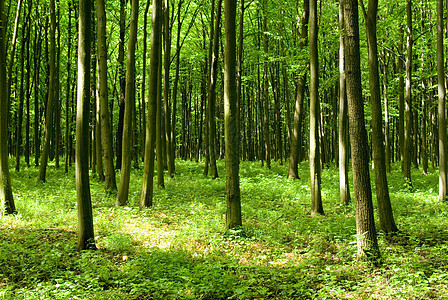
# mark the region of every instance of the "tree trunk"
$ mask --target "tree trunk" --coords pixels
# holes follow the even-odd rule
[[[77,99],[76,136],[76,183],[78,216],[78,250],[96,249],[94,238],[93,221],[89,177],[88,152],[87,138],[89,134],[89,125],[90,81],[90,57],[91,13],[90,11],[92,6],[90,0],[79,0],[79,25],[78,48],[78,76]]]
[[[310,151],[309,156],[311,188],[311,214],[324,214],[321,196],[321,179],[320,156],[319,133],[319,129],[318,120],[320,116],[318,88],[319,77],[318,64],[318,36],[317,7],[317,0],[310,0],[310,50],[310,118]]]
[[[443,0],[437,0],[437,57],[438,91],[438,127],[439,149],[439,200],[443,201],[447,200],[447,178],[446,145],[446,121],[445,80],[444,62],[443,25]]]
[[[213,46],[210,69],[210,80],[208,98],[208,110],[209,132],[208,130],[209,138],[209,160],[211,177],[214,179],[218,177],[218,173],[216,163],[216,122],[215,118],[216,100],[216,88],[217,74],[219,51],[219,37],[221,33],[220,27],[221,17],[221,12],[222,0],[218,0],[216,8],[216,17],[214,30],[212,32],[214,33],[213,38],[213,43],[211,43]]]
[[[118,104],[119,108],[119,112],[117,129],[116,142],[116,168],[121,170],[122,158],[122,151],[123,145],[122,145],[124,126],[125,104],[126,106],[125,97],[125,93],[126,79],[124,62],[125,44],[126,22],[126,7],[127,1],[123,0],[120,0],[120,17],[119,21],[120,29],[120,35],[118,55],[119,73],[119,84],[120,88],[119,95],[119,100]]]
[[[99,108],[101,131],[101,138],[103,153],[103,157],[105,176],[105,189],[106,193],[113,193],[117,190],[116,177],[113,161],[113,151],[111,131],[111,122],[109,118],[108,92],[107,79],[107,56],[106,33],[106,25],[105,0],[97,0],[97,45],[98,49],[97,58],[98,68],[97,72],[99,89],[98,90],[98,96],[100,104]]]
[[[405,128],[404,130],[404,117],[405,119],[404,112],[405,111],[404,104],[404,86],[405,88],[403,72],[404,70],[403,44],[404,34],[402,26],[399,26],[399,34],[398,49],[399,55],[397,59],[398,60],[397,65],[397,71],[399,78],[398,90],[399,102],[399,116],[398,125],[399,155],[401,163],[401,169],[404,174],[404,154],[405,150],[404,137]]]
[[[6,62],[5,37],[6,32],[4,30],[0,30],[0,141],[2,141],[0,144],[0,215],[7,214],[12,214],[16,212],[12,191],[11,181],[9,172],[8,157],[7,129],[8,125],[7,121],[8,117],[8,98],[7,85]],[[5,20],[4,15],[4,0],[0,0],[0,28],[4,28],[4,24]]]
[[[50,143],[51,135],[53,128],[53,114],[55,98],[56,77],[55,66],[55,61],[56,57],[55,52],[56,44],[55,37],[56,25],[55,2],[54,0],[50,0],[50,46],[49,69],[49,75],[48,98],[45,117],[45,139],[41,157],[38,181],[46,182],[46,174],[47,164],[50,148]]]
[[[226,179],[226,201],[227,205],[226,218],[226,229],[234,229],[242,226],[240,190],[239,181],[239,163],[237,122],[236,118],[238,109],[237,105],[236,90],[236,6],[236,0],[225,0],[225,42],[224,65],[224,103],[225,141]]]
[[[141,94],[142,119],[141,136],[142,153],[142,157],[144,155],[145,151],[146,121],[147,123],[146,116],[146,109],[147,107],[145,99],[146,95],[146,79],[147,57],[147,25],[148,13],[151,2],[150,0],[147,0],[144,15],[143,43],[142,73]]]
[[[412,86],[412,46],[413,42],[412,37],[412,0],[407,0],[407,46],[406,69],[406,78],[405,101],[405,107],[406,123],[404,137],[404,170],[405,184],[412,187],[411,173],[412,147],[412,137],[411,133],[413,124],[412,123],[412,94],[411,90]]]
[[[133,132],[132,127],[132,109],[135,105],[135,53],[137,37],[138,7],[139,7],[138,0],[131,0],[131,14],[130,29],[127,54],[126,76],[125,99],[125,110],[123,122],[122,158],[120,182],[116,201],[116,205],[126,205],[128,201],[130,180],[131,158],[131,141]]]
[[[350,201],[350,191],[348,173],[349,154],[348,131],[349,127],[348,120],[348,113],[346,87],[346,79],[344,63],[344,45],[343,36],[341,33],[340,38],[339,61],[339,116],[338,120],[339,122],[338,126],[339,158],[339,167],[340,189],[340,200],[341,204],[348,205]],[[343,1],[339,1],[339,27],[342,33],[344,26],[344,14]]]
[[[344,39],[345,61],[346,85],[349,113],[349,126],[351,146],[353,179],[355,202],[357,233],[357,254],[359,259],[364,257],[375,262],[379,259],[380,254],[377,241],[373,211],[372,197],[369,170],[369,154],[367,132],[365,127],[364,110],[364,105],[362,95],[359,41],[358,8],[358,0],[344,0]]]
[[[298,169],[298,165],[300,158],[302,139],[302,130],[303,114],[306,79],[306,70],[303,70],[304,74],[299,74],[299,77],[296,88],[295,105],[293,127],[290,143],[290,155],[288,173],[288,178],[292,178],[299,179]],[[300,46],[302,50],[306,47],[308,34],[309,12],[309,0],[305,0],[303,3],[303,10],[302,14],[301,25]]]
[[[385,153],[382,120],[382,115],[379,74],[376,30],[377,28],[376,24],[378,7],[378,0],[369,0],[369,5],[367,13],[365,15],[366,23],[365,21],[369,55],[369,74],[370,94],[372,114],[372,133],[373,155],[375,178],[377,200],[380,229],[387,234],[399,231],[394,220],[390,199],[387,180],[385,160]]]
[[[171,49],[171,31],[169,9],[169,0],[165,0],[164,23],[164,118],[165,134],[166,152],[165,150],[167,161],[168,177],[172,178],[175,175],[172,168],[173,164],[172,162],[173,158],[173,153],[171,149],[172,145],[170,137],[171,135],[171,115],[170,92],[170,71]]]
[[[161,42],[162,12],[162,0],[154,0],[152,10],[151,41],[149,77],[148,100],[148,115],[146,127],[146,139],[144,163],[144,168],[142,190],[140,205],[140,208],[151,207],[153,202],[153,188],[154,166],[154,155],[156,116],[156,107],[158,80],[157,82],[159,65],[161,62],[160,52]]]
[[[71,47],[72,43],[71,39],[68,39],[67,48],[67,77],[66,90],[65,113],[65,149],[64,172],[68,173],[69,162],[70,154],[69,150],[71,129],[70,131],[71,124],[70,121],[71,117],[70,112],[70,96],[71,74]],[[72,5],[72,1],[70,0],[68,3],[68,36],[71,36],[71,27]]]
[[[157,174],[157,183],[158,187],[164,188],[164,155],[163,146],[164,140],[162,136],[162,67],[162,63],[159,64],[157,82],[158,82],[157,91],[156,116],[156,140]],[[163,46],[161,45],[159,49],[160,52],[158,57],[162,57],[162,50]],[[162,19],[163,17],[163,11],[162,13]]]

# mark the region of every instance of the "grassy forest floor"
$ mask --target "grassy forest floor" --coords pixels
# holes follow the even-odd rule
[[[301,180],[286,180],[287,164],[281,166],[274,162],[272,169],[260,168],[259,163],[242,162],[240,169],[243,217],[245,237],[236,232],[224,237],[225,198],[224,161],[218,162],[220,178],[213,180],[202,175],[203,164],[177,161],[175,179],[165,178],[166,189],[155,189],[154,207],[150,210],[139,211],[138,206],[143,170],[134,170],[131,175],[129,207],[114,207],[114,197],[105,197],[102,184],[92,176],[91,185],[96,241],[99,250],[77,253],[76,248],[77,215],[74,168],[67,175],[49,166],[47,183],[37,183],[38,170],[32,167],[17,173],[11,168],[13,188],[18,215],[0,218],[0,299],[280,299],[448,299],[448,203],[438,202],[438,173],[433,171],[425,177],[417,168],[413,170],[414,193],[404,189],[399,164],[394,164],[389,179],[391,198],[397,224],[402,234],[392,238],[378,235],[384,263],[378,268],[356,260],[356,238],[354,204],[342,208],[339,203],[339,180],[337,167],[331,166],[323,171],[322,186],[325,217],[310,217],[309,169],[306,163],[299,165]]]

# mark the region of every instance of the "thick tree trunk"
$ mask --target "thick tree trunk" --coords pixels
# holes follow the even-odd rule
[[[90,85],[90,59],[91,13],[90,11],[92,6],[90,0],[80,0],[79,5],[79,25],[78,48],[78,76],[77,99],[76,136],[76,183],[78,216],[78,250],[96,249],[94,238],[94,234],[90,187],[89,179],[88,152],[89,121]]]
[[[125,101],[125,112],[123,122],[122,158],[120,182],[116,201],[116,205],[126,205],[128,200],[130,179],[131,159],[131,141],[133,132],[132,127],[132,109],[135,105],[135,53],[137,37],[138,15],[138,6],[139,8],[138,0],[131,0],[131,15],[130,28],[127,57],[126,74]]]
[[[369,170],[369,153],[367,135],[364,116],[364,105],[362,95],[359,41],[358,8],[358,0],[344,0],[344,39],[345,61],[346,85],[349,113],[349,126],[351,146],[354,191],[356,215],[357,235],[357,254],[359,259],[365,257],[372,261],[377,261],[380,255],[377,240],[373,211],[372,197]]]
[[[0,141],[2,141],[0,144],[0,215],[7,214],[12,214],[16,212],[15,204],[13,198],[12,189],[9,171],[8,158],[7,128],[8,124],[7,122],[8,116],[8,98],[7,85],[6,62],[5,39],[5,31],[1,29],[0,34]],[[4,15],[4,0],[0,0],[0,28],[3,28],[5,20]]]
[[[225,133],[225,145],[226,175],[226,201],[227,205],[226,218],[226,229],[234,229],[242,226],[241,205],[239,179],[239,163],[237,122],[236,118],[238,109],[236,99],[236,44],[236,0],[225,0],[225,42],[224,65],[224,111]]]

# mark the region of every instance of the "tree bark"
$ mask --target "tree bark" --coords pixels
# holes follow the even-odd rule
[[[146,127],[146,139],[144,163],[144,168],[142,190],[140,204],[140,208],[151,207],[153,202],[153,188],[154,166],[154,156],[156,117],[157,94],[158,80],[157,82],[159,65],[161,62],[160,52],[161,42],[162,12],[162,0],[154,0],[152,10],[151,41],[149,76],[148,99],[148,115]]]
[[[439,200],[443,201],[447,200],[447,170],[446,151],[447,147],[446,142],[446,109],[445,92],[446,94],[445,85],[444,57],[443,28],[443,0],[437,0],[437,60],[438,94],[438,127],[439,149]]]
[[[6,62],[5,39],[5,30],[0,30],[0,141],[2,141],[0,144],[0,215],[7,214],[12,214],[16,212],[16,210],[13,196],[8,162],[8,140],[7,136],[8,134],[7,130],[8,126],[8,96],[7,85]],[[4,10],[4,0],[0,0],[0,28],[4,28],[5,23]]]
[[[346,87],[346,80],[344,62],[344,44],[342,32],[344,25],[344,14],[343,1],[339,1],[339,27],[341,31],[340,39],[339,60],[339,96],[338,137],[339,147],[338,151],[339,161],[340,196],[340,202],[344,205],[348,205],[350,201],[350,191],[348,173],[349,154],[348,131],[349,127],[348,120],[348,113]]]
[[[387,234],[399,231],[394,220],[388,187],[386,170],[384,141],[382,121],[382,114],[380,88],[377,45],[377,38],[376,34],[377,28],[376,24],[378,7],[378,0],[369,0],[369,5],[367,13],[365,15],[366,22],[365,22],[368,46],[369,64],[369,74],[370,94],[372,114],[372,133],[373,155],[377,199],[380,230]]]
[[[116,205],[126,205],[128,201],[130,180],[131,158],[131,141],[133,132],[132,127],[132,109],[135,105],[135,53],[137,37],[138,15],[139,0],[131,0],[131,16],[129,37],[127,55],[126,76],[125,99],[125,110],[123,122],[122,158],[120,181],[117,194]]]
[[[91,13],[90,11],[92,6],[90,0],[79,0],[79,25],[78,48],[78,74],[77,97],[76,137],[76,183],[78,216],[78,250],[96,249],[94,238],[94,234],[90,187],[89,179],[88,152],[89,117],[90,89],[90,63]]]
[[[344,0],[344,39],[345,61],[346,85],[349,113],[349,126],[351,146],[353,179],[356,215],[357,235],[357,252],[358,258],[366,258],[374,262],[378,260],[380,255],[377,240],[373,211],[372,197],[369,170],[369,154],[367,132],[365,127],[364,110],[364,105],[362,95],[359,41],[358,8],[358,0]]]
[[[237,0],[225,0],[225,42],[224,65],[224,107],[225,141],[226,177],[226,201],[227,205],[226,218],[226,229],[235,229],[242,226],[240,190],[239,181],[239,163],[238,134],[236,125],[237,121],[236,118],[238,109],[236,96],[236,4]]]
[[[318,54],[318,41],[317,0],[310,0],[310,41],[309,45],[310,65],[310,134],[310,151],[309,156],[311,188],[311,214],[324,214],[321,196],[321,167],[320,156],[319,133],[319,124],[318,126],[320,116],[318,88],[319,77]]]
[[[55,90],[56,84],[55,79],[55,62],[56,56],[55,52],[56,44],[55,37],[56,25],[55,2],[54,0],[50,0],[50,46],[49,69],[49,75],[48,98],[45,117],[45,138],[44,145],[42,150],[38,181],[46,182],[46,177],[47,163],[49,155],[51,134],[53,129],[53,114],[55,98]]]
[[[164,76],[164,118],[165,134],[166,152],[165,150],[167,161],[168,177],[172,178],[174,176],[172,159],[173,161],[173,153],[171,149],[172,145],[170,137],[171,137],[171,114],[170,91],[170,73],[171,51],[171,31],[169,9],[169,0],[165,0],[164,11]]]
[[[97,60],[98,66],[97,65],[98,71],[97,72],[99,89],[98,90],[98,96],[100,104],[99,109],[101,129],[101,138],[103,153],[103,157],[105,176],[105,189],[106,193],[113,193],[117,191],[116,176],[113,161],[113,149],[111,135],[111,123],[109,117],[108,93],[107,78],[107,55],[106,32],[105,0],[97,0],[97,38],[98,56]]]

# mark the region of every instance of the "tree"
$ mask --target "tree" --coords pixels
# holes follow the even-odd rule
[[[159,64],[161,64],[160,50],[161,44],[162,11],[162,0],[153,0],[152,14],[151,37],[150,63],[149,70],[148,106],[148,114],[146,128],[144,163],[144,168],[142,190],[140,204],[140,208],[148,207],[152,207],[153,195],[154,158],[155,135],[156,123],[156,113],[158,81],[158,76]]]
[[[378,63],[377,36],[376,37],[377,28],[376,24],[378,7],[378,0],[369,0],[369,4],[367,13],[362,0],[361,5],[364,13],[366,30],[368,47],[369,65],[369,74],[370,94],[372,113],[372,140],[373,156],[375,177],[376,191],[378,206],[378,211],[380,223],[380,230],[386,233],[391,233],[399,231],[394,220],[390,199],[386,171],[385,154],[384,139],[382,121],[382,114],[380,88],[380,81]]]
[[[89,177],[88,152],[89,118],[90,108],[89,110],[90,96],[90,71],[91,23],[91,12],[92,6],[90,0],[79,0],[79,24],[78,47],[78,74],[77,97],[76,136],[76,183],[78,216],[78,250],[96,249],[94,238],[94,233],[90,188]]]
[[[9,171],[8,158],[7,130],[8,108],[7,76],[6,73],[6,62],[5,39],[6,30],[0,30],[0,141],[2,141],[0,144],[0,215],[5,214],[12,214],[16,212],[15,204],[14,202],[10,177]],[[0,0],[0,28],[4,29],[5,23],[4,0]]]
[[[298,171],[298,164],[300,157],[300,152],[302,140],[302,132],[303,106],[305,94],[306,76],[306,69],[303,74],[299,74],[299,78],[297,82],[296,90],[295,105],[293,124],[293,128],[290,143],[290,156],[289,165],[288,178],[299,178]],[[308,34],[309,10],[309,0],[304,0],[303,5],[303,9],[301,21],[300,47],[302,51],[306,47]]]
[[[216,87],[219,52],[219,38],[221,34],[220,26],[221,20],[221,12],[222,0],[218,0],[216,7],[216,17],[214,29],[211,29],[211,33],[213,33],[213,41],[209,42],[212,47],[210,63],[210,75],[208,93],[208,120],[209,152],[209,156],[210,172],[213,179],[217,178],[218,174],[216,162],[216,150],[215,146],[216,142],[216,122],[215,118],[216,102]],[[213,27],[213,22],[211,22],[211,27]]]
[[[310,49],[310,104],[310,150],[309,154],[310,168],[311,192],[311,214],[324,214],[321,196],[321,178],[319,132],[319,128],[320,108],[318,90],[319,78],[318,69],[318,43],[317,0],[310,0],[310,41],[309,45]]]
[[[344,61],[344,44],[342,31],[344,26],[344,14],[343,1],[339,1],[339,27],[341,31],[340,39],[339,60],[339,114],[338,118],[339,124],[338,130],[339,154],[340,201],[340,203],[347,205],[350,201],[350,192],[348,174],[349,153],[348,148],[349,147],[348,142],[348,113],[346,89],[346,83]]]
[[[438,0],[437,3],[437,66],[438,88],[438,117],[439,153],[439,200],[444,201],[447,199],[447,178],[446,169],[447,165],[446,158],[446,115],[445,86],[444,55],[443,30],[444,32],[443,13],[443,0]]]
[[[412,137],[411,135],[412,127],[412,61],[413,58],[412,51],[413,40],[412,35],[412,0],[407,0],[406,10],[407,14],[407,21],[406,36],[407,44],[406,67],[405,99],[405,115],[406,123],[405,121],[404,140],[404,164],[403,171],[406,182],[406,185],[412,186],[411,173]]]
[[[45,117],[45,139],[41,155],[41,159],[38,180],[44,182],[46,181],[46,175],[47,163],[49,155],[50,149],[51,134],[53,129],[53,114],[55,98],[56,76],[55,68],[56,52],[56,44],[55,36],[56,26],[55,0],[50,0],[50,46],[49,69],[48,101],[47,102]]]
[[[137,38],[138,6],[138,0],[131,0],[131,15],[130,32],[128,44],[127,62],[126,69],[125,107],[123,126],[122,155],[121,174],[116,203],[118,205],[126,205],[128,199],[130,178],[131,158],[131,147],[132,125],[132,108],[134,107],[135,97],[135,51]]]
[[[174,160],[172,148],[173,146],[170,138],[171,136],[171,115],[170,92],[170,75],[171,53],[171,33],[169,4],[169,0],[164,0],[164,22],[163,26],[164,30],[164,82],[164,119],[165,133],[166,153],[167,161],[168,177],[174,177],[173,165],[174,165],[172,161]]]
[[[377,260],[380,254],[378,246],[374,220],[371,188],[369,172],[369,153],[367,136],[367,132],[365,127],[364,106],[362,95],[359,41],[358,8],[358,0],[344,0],[344,38],[345,60],[346,85],[349,115],[349,126],[351,146],[353,179],[356,215],[357,237],[357,252],[358,258],[366,257],[371,260]]]
[[[97,0],[97,61],[98,93],[99,109],[101,132],[101,138],[103,153],[103,157],[105,176],[105,189],[106,193],[116,192],[117,188],[116,181],[116,176],[113,163],[113,152],[111,136],[111,123],[109,119],[108,97],[107,74],[107,56],[106,33],[106,25],[105,0]]]
[[[240,191],[239,180],[239,154],[238,139],[239,135],[236,128],[237,120],[236,121],[238,106],[237,108],[236,87],[236,0],[225,0],[225,31],[224,68],[224,105],[225,139],[226,182],[226,201],[227,205],[226,218],[226,229],[233,229],[242,226]]]

